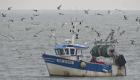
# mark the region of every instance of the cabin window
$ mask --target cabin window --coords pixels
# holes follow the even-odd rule
[[[55,51],[56,55],[58,55],[58,50],[56,48]]]
[[[55,52],[57,55],[64,55],[64,50],[62,49],[56,49]]]
[[[60,55],[64,55],[64,50],[63,49],[59,49],[60,53],[59,51]]]
[[[67,55],[69,54],[69,49],[65,49],[66,56]]]
[[[75,49],[70,49],[70,51],[71,55],[75,55],[74,52],[75,54]]]

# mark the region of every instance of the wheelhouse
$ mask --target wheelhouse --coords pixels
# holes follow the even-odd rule
[[[66,56],[73,56],[82,55],[82,51],[83,49],[87,49],[89,47],[82,45],[77,44],[75,45],[67,45],[63,44],[65,45],[56,45],[55,50],[56,55],[60,55],[61,57],[61,55]]]

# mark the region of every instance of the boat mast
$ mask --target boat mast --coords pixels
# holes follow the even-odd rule
[[[78,36],[79,28],[78,31],[76,26],[78,25],[74,24],[74,22],[71,22],[72,25],[72,29],[70,29],[71,34],[72,32],[71,44],[74,45],[75,43],[75,39],[78,39]]]
[[[73,46],[75,42],[75,35],[76,31],[75,33],[76,29],[74,25],[73,24],[72,36],[72,40],[71,38],[72,44]]]

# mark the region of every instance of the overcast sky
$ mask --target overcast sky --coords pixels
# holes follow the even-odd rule
[[[100,9],[102,10],[115,9],[130,10],[140,10],[140,0],[0,0],[0,9],[8,9],[6,8],[12,6],[14,10],[15,9],[56,9],[57,6],[61,4],[62,4],[62,7],[61,8],[65,10],[67,9],[70,10],[72,9],[77,10],[87,9],[96,10]]]

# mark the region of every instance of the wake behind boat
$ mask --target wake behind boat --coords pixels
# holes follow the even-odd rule
[[[119,54],[115,51],[115,41],[113,37],[114,32],[112,31],[109,35],[105,41],[95,41],[94,45],[90,52],[91,56],[92,56],[91,61],[89,61],[83,60],[84,56],[83,54],[87,54],[89,53],[84,53],[84,50],[88,49],[88,46],[81,44],[75,44],[74,40],[76,39],[74,38],[78,39],[77,31],[75,27],[73,27],[72,34],[72,39],[65,40],[65,43],[60,44],[56,44],[54,49],[55,51],[55,55],[51,55],[46,53],[45,52],[42,56],[47,66],[48,71],[50,76],[87,76],[93,77],[94,76],[124,76],[126,75],[126,71],[125,64],[126,63],[125,59],[123,55]],[[110,40],[107,39],[111,38],[110,39]]]

